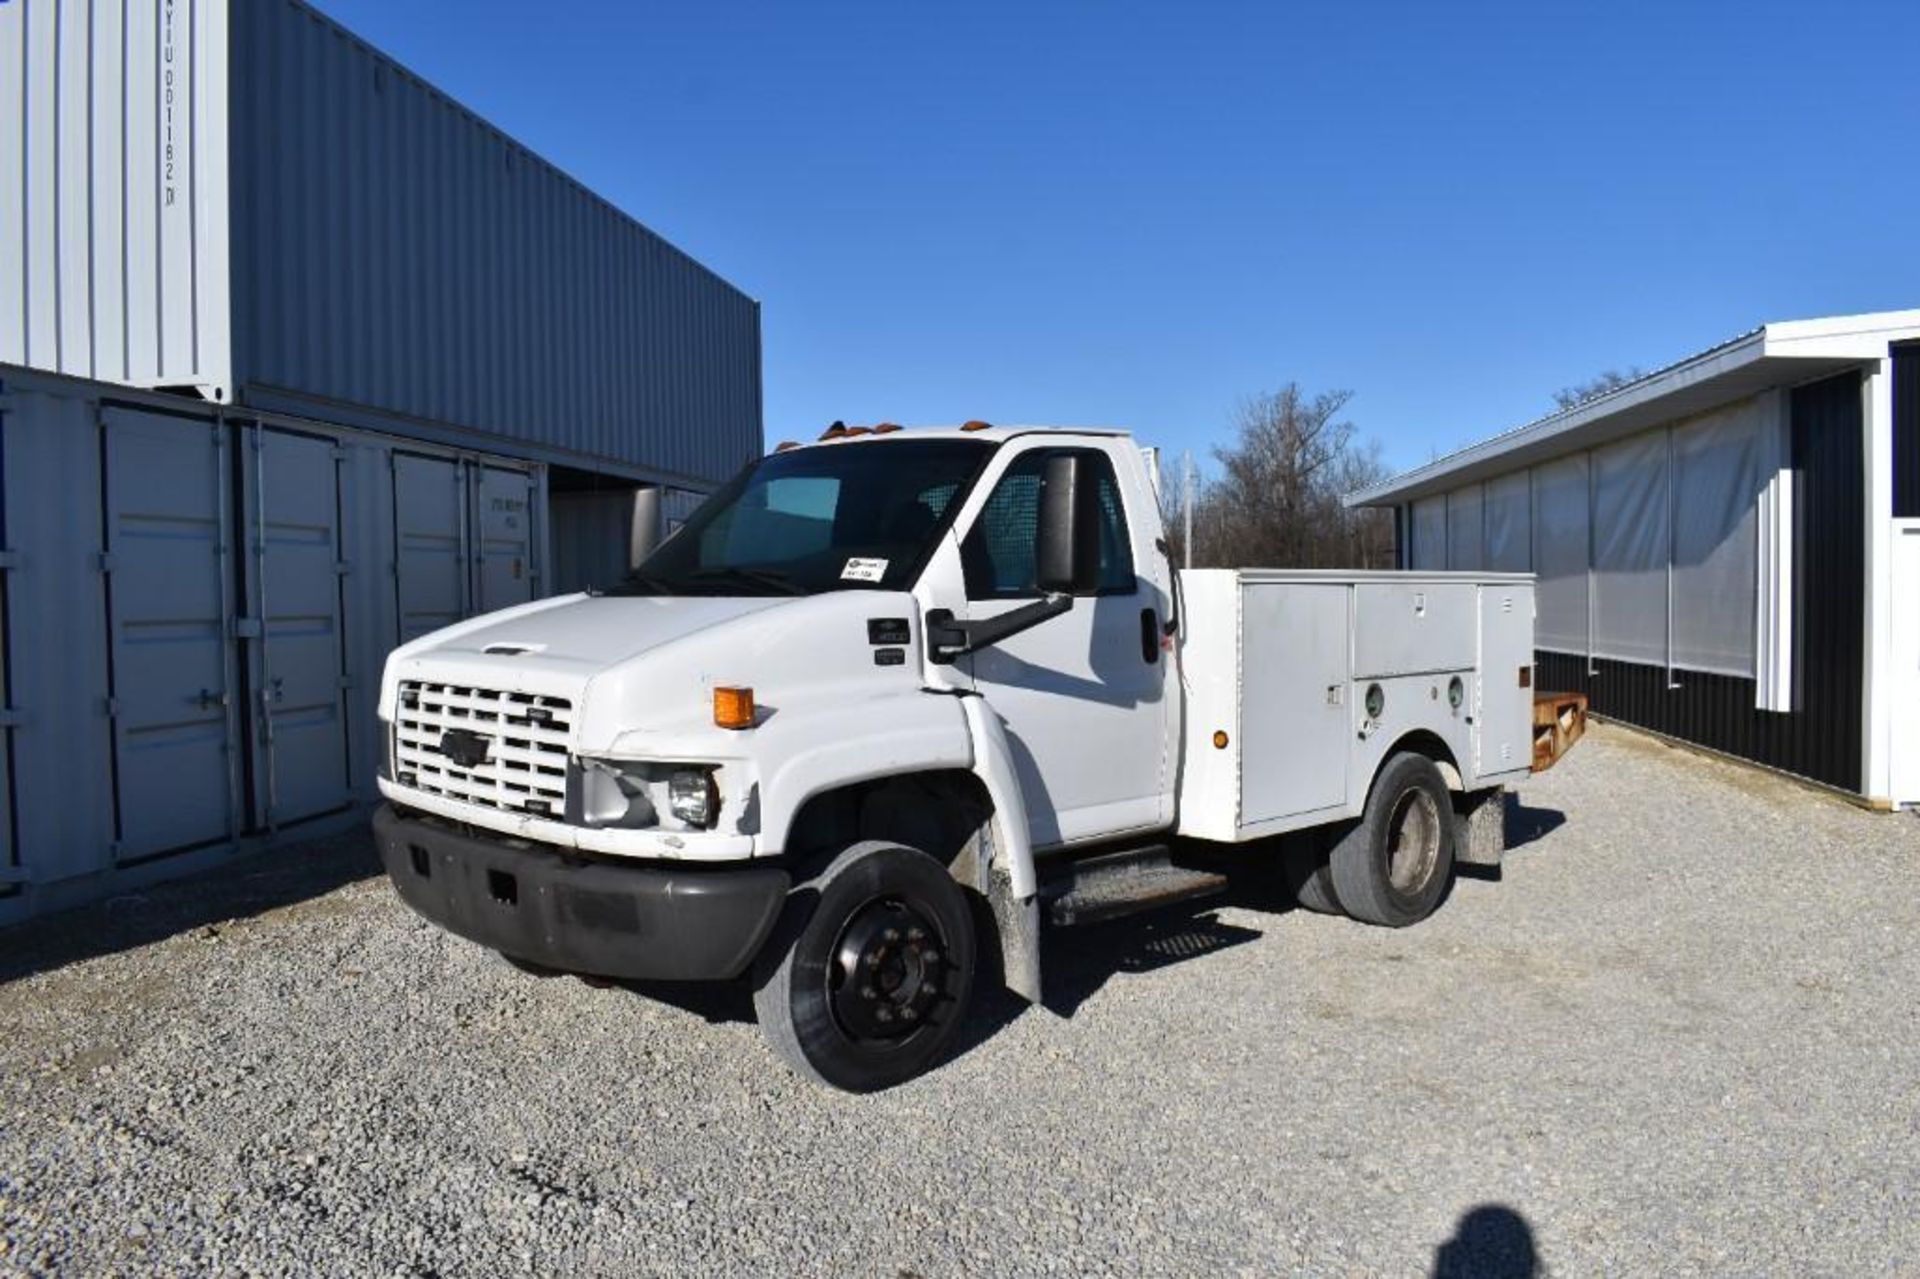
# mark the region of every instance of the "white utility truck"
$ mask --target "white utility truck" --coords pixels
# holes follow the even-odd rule
[[[636,981],[750,980],[764,1033],[798,1071],[845,1090],[884,1088],[929,1068],[953,1042],[980,970],[1039,1000],[1043,928],[1087,923],[1224,889],[1219,851],[1274,859],[1282,846],[1312,845],[1293,885],[1304,905],[1385,926],[1414,924],[1441,901],[1457,860],[1498,861],[1503,789],[1533,766],[1533,584],[1529,575],[1174,570],[1148,464],[1125,433],[967,426],[954,429],[834,428],[815,445],[784,446],[744,470],[611,590],[542,600],[466,621],[401,646],[387,662],[379,707],[390,736],[375,827],[385,867],[402,898],[423,916],[530,969]]]

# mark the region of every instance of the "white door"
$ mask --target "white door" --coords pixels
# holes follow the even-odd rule
[[[1168,820],[1166,654],[1161,643],[1161,596],[1149,576],[1154,548],[1136,546],[1129,527],[1152,528],[1153,521],[1131,515],[1109,456],[1087,449],[1102,513],[1100,590],[1076,599],[1072,610],[966,658],[975,687],[1002,718],[1022,785],[1033,842],[1041,847],[1163,825]],[[1045,458],[1061,451],[1037,445],[1011,458],[961,542],[970,618],[977,620],[1005,613],[1035,600],[1035,549]]]
[[[1242,672],[1241,705],[1258,710],[1240,719],[1243,823],[1249,824],[1342,805],[1347,801],[1347,774],[1351,737],[1345,693],[1349,682],[1349,589],[1344,585],[1283,583],[1248,586],[1242,591],[1242,630],[1247,637],[1260,636],[1267,643],[1263,651],[1285,653],[1285,662],[1248,662]]]
[[[229,839],[237,827],[235,672],[230,641],[231,594],[226,551],[226,456],[220,428],[206,421],[114,409],[106,411],[104,435],[107,582],[117,861],[137,860]]]

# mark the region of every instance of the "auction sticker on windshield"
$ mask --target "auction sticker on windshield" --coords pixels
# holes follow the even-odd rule
[[[840,575],[841,580],[869,582],[878,582],[882,580],[889,562],[886,558],[872,558],[854,557],[847,560]]]

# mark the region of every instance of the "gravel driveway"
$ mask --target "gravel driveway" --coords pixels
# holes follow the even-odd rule
[[[0,1272],[492,1274],[1114,1272],[1524,1273],[1529,1261],[1556,1272],[1914,1272],[1920,1261],[1920,819],[1869,814],[1785,782],[1601,726],[1561,767],[1523,790],[1502,881],[1463,880],[1434,920],[1398,933],[1312,915],[1244,893],[1224,907],[1055,935],[1051,970],[1063,1015],[994,1002],[961,1056],[925,1079],[863,1099],[804,1087],[764,1051],[743,996],[704,989],[660,999],[523,975],[412,918],[377,877],[362,834],[0,936]]]

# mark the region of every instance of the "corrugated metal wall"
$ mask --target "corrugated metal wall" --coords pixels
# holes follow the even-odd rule
[[[141,386],[197,386],[210,398],[223,399],[231,385],[227,310],[228,218],[226,145],[227,0],[16,0],[0,4],[0,89],[10,102],[0,113],[0,361]]]
[[[657,475],[719,481],[761,449],[758,305],[696,262],[333,23],[295,0],[255,0],[233,8],[233,103],[235,362],[244,388],[272,388],[492,434]]]
[[[1585,657],[1545,651],[1536,653],[1539,688],[1588,692],[1594,712],[1858,793],[1862,790],[1863,663],[1866,523],[1861,376],[1851,373],[1797,388],[1791,394],[1792,463],[1795,471],[1794,667],[1797,685],[1793,711],[1782,714],[1756,710],[1753,680],[1686,670],[1677,674],[1678,687],[1669,687],[1666,668],[1604,659],[1594,661],[1591,675]]]

